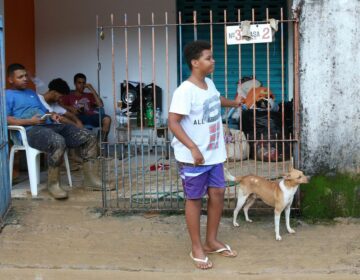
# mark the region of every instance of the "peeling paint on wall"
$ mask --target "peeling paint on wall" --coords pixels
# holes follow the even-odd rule
[[[333,1],[329,0],[315,1],[309,1],[305,0],[301,9],[300,22],[300,85],[301,121],[301,158],[302,166],[308,173],[331,172],[359,172],[360,164],[360,46],[359,42],[360,34],[360,0],[345,0]]]

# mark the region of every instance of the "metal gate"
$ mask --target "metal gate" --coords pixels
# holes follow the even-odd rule
[[[8,144],[7,127],[7,123],[5,109],[5,100],[4,89],[5,85],[4,74],[4,38],[3,21],[1,16],[0,19],[0,121],[1,125],[0,132],[0,229],[3,225],[5,216],[10,206],[11,200],[11,194],[9,176],[8,153]]]
[[[163,22],[159,23],[153,12],[149,23],[142,23],[142,15],[138,14],[136,19],[129,20],[126,14],[118,18],[111,14],[110,25],[101,25],[97,16],[98,66],[99,93],[103,69],[111,69],[112,77],[113,128],[115,132],[112,143],[102,143],[102,174],[103,184],[116,184],[116,191],[103,191],[103,208],[125,211],[130,210],[184,210],[184,196],[171,146],[171,135],[167,128],[166,118],[173,90],[183,81],[182,56],[183,46],[188,42],[200,37],[209,41],[214,51],[215,46],[221,45],[223,49],[222,56],[215,68],[222,69],[211,76],[223,74],[222,95],[232,99],[234,93],[229,91],[229,80],[243,81],[244,60],[247,69],[251,68],[251,83],[255,86],[257,81],[253,78],[258,77],[257,60],[265,60],[265,65],[260,76],[266,77],[262,84],[267,91],[267,102],[261,111],[256,108],[239,109],[237,120],[231,117],[228,109],[223,111],[223,120],[227,127],[225,136],[228,141],[227,149],[228,153],[236,153],[239,149],[243,155],[239,158],[227,159],[226,166],[234,175],[256,174],[272,179],[280,178],[287,170],[289,165],[299,166],[299,95],[298,72],[298,19],[285,19],[283,7],[272,13],[273,9],[264,8],[265,18],[256,18],[257,12],[254,8],[250,10],[250,19],[243,16],[248,14],[239,9],[229,11],[222,10],[223,19],[214,21],[213,10],[207,10],[208,18],[204,21],[204,11],[202,11],[202,21],[198,20],[197,11],[193,11],[191,22],[183,20],[183,15],[179,12],[173,22],[169,21],[168,13],[157,17]],[[278,48],[271,48],[273,43],[265,43],[261,47],[255,43],[248,45],[251,49],[251,57],[244,57],[241,45],[231,46],[226,44],[226,26],[239,25],[245,20],[255,25],[276,21],[278,28],[275,37]],[[269,100],[272,87],[271,71],[278,71],[276,84],[280,84],[280,90],[276,93],[278,110],[274,113]],[[152,100],[150,113],[154,113],[160,104],[163,116],[163,123],[148,124],[146,104],[149,98]],[[225,209],[233,209],[236,196],[236,187],[229,185],[226,192]],[[111,62],[106,63],[100,54],[105,50],[104,43],[107,39],[109,44],[107,53],[111,58]],[[214,41],[214,28],[223,29],[224,35],[220,42]],[[238,64],[236,73],[228,71],[230,59]],[[176,74],[171,70],[175,62],[172,58],[175,51],[179,70]],[[193,34],[192,38],[184,38],[183,31],[191,27]],[[279,52],[275,63],[271,60],[273,52]],[[275,114],[278,122],[277,129],[272,128]],[[255,87],[247,93],[255,99]],[[152,69],[145,79],[144,69]],[[172,34],[176,34],[176,40],[169,39]],[[299,207],[299,198],[295,206]],[[119,25],[114,22],[124,22]]]

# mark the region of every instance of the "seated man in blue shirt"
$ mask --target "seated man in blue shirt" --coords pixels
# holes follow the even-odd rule
[[[26,128],[29,145],[48,154],[48,191],[55,199],[63,199],[68,197],[68,193],[60,185],[60,167],[63,157],[66,148],[78,148],[83,159],[84,186],[97,190],[101,190],[102,185],[98,173],[93,171],[98,169],[98,162],[96,159],[98,151],[96,138],[89,133],[86,129],[80,129],[72,125],[59,123],[60,117],[57,113],[51,113],[50,117],[42,119],[41,116],[48,112],[39,99],[38,95],[32,90],[27,88],[29,80],[27,72],[24,66],[20,64],[10,64],[7,69],[7,74],[11,89],[6,89],[6,99],[7,119],[8,125],[20,125]]]

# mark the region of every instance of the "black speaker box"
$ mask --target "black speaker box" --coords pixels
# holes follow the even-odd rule
[[[143,108],[143,112],[145,112],[146,105],[149,101],[154,105],[154,92],[156,97],[156,108],[160,108],[162,112],[162,89],[158,86],[152,83],[145,86],[137,82],[128,81],[128,93],[126,87],[127,86],[126,81],[122,82],[120,87],[121,89],[121,100],[123,104],[122,108],[125,109],[129,106],[129,111],[134,112],[140,112],[140,86],[142,86]]]

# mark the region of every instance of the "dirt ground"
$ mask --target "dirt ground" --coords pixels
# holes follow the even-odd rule
[[[49,199],[21,199],[13,200],[13,208],[8,219],[8,223],[3,229],[0,235],[0,279],[123,279],[257,279],[360,279],[360,221],[352,219],[341,219],[334,223],[310,224],[298,219],[291,220],[297,233],[293,235],[286,234],[282,219],[281,230],[283,241],[275,241],[273,223],[273,217],[269,215],[259,217],[252,212],[253,223],[245,223],[242,216],[240,228],[233,228],[230,217],[224,217],[221,222],[219,238],[229,244],[239,252],[239,257],[232,259],[216,256],[210,256],[215,268],[208,271],[200,271],[195,268],[189,256],[190,246],[185,221],[183,215],[155,215],[143,214],[111,216],[102,216],[94,208],[100,206],[100,195],[73,190],[70,200],[64,201],[56,201]],[[202,224],[205,231],[206,216],[202,216]]]

